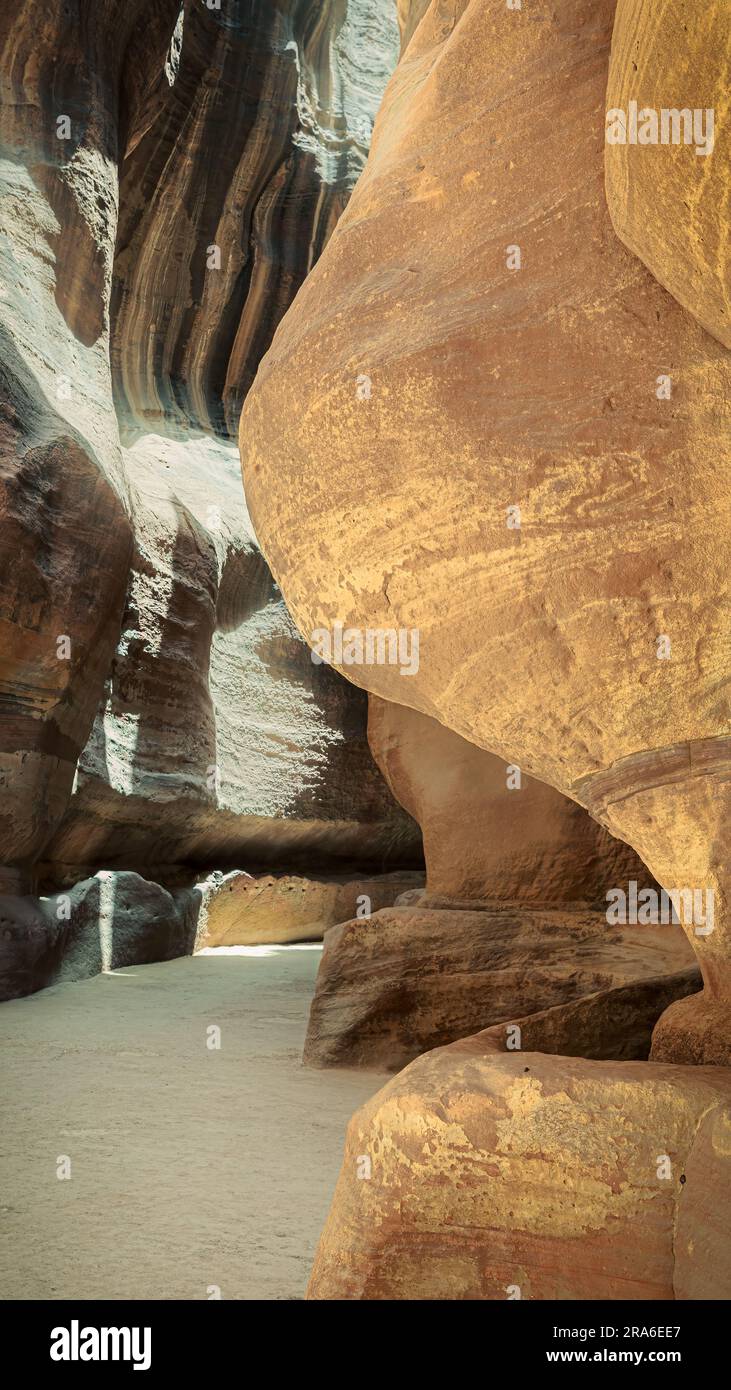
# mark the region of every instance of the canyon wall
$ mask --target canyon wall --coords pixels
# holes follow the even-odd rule
[[[729,360],[728,353],[616,237],[604,187],[605,101],[616,0],[561,0],[550,8],[511,10],[500,0],[471,0],[457,5],[432,4],[413,33],[385,95],[367,168],[323,255],[280,326],[245,404],[240,435],[247,496],[254,526],[295,621],[306,637],[341,622],[346,632],[386,629],[419,635],[418,669],[342,659],[344,674],[383,699],[410,705],[576,800],[636,851],[663,886],[714,893],[714,931],[702,935],[685,923],[703,974],[704,992],[668,1013],[655,1042],[661,1059],[731,1060],[731,942],[727,900],[729,795]],[[672,13],[684,59],[684,92],[707,93],[708,26],[695,7],[684,7],[684,27]],[[654,147],[657,168],[671,158],[695,194],[705,187],[709,165],[693,148]],[[676,106],[673,71],[653,61],[657,100]],[[718,143],[712,168],[723,178],[728,146]]]
[[[381,92],[398,53],[398,29],[390,0],[335,1],[314,7],[300,0],[128,4],[54,0],[42,8],[25,0],[0,18],[2,178],[0,262],[3,561],[0,569],[2,914],[9,976],[47,980],[68,934],[47,900],[22,896],[93,879],[99,869],[177,888],[210,870],[250,867],[368,869],[420,864],[419,831],[392,799],[367,750],[365,697],[328,668],[314,665],[267,568],[246,513],[234,440],[242,398],[280,317],[320,253],[362,169]],[[52,915],[45,956],[40,927]]]
[[[305,1053],[308,1063],[408,1067],[352,1119],[342,1173],[313,1273],[311,1298],[698,1298],[730,1295],[714,1214],[728,1176],[731,1031],[729,603],[728,96],[723,84],[730,40],[718,5],[679,0],[555,0],[549,7],[465,0],[17,0],[0,18],[0,996],[214,946],[325,938]],[[639,887],[646,915],[609,920],[607,893]],[[658,919],[659,889],[677,894],[680,921]],[[663,110],[679,138],[660,139]]]

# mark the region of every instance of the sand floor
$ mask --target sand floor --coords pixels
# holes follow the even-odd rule
[[[304,1070],[299,1059],[321,946],[256,947],[243,954],[224,950],[58,986],[0,1006],[0,1296],[4,1298],[206,1299],[214,1285],[225,1299],[301,1299],[339,1169],[348,1116],[387,1079],[374,1073]],[[71,1159],[71,1180],[57,1178],[57,1161],[63,1154]],[[209,1026],[221,1028],[221,1050],[207,1048]]]

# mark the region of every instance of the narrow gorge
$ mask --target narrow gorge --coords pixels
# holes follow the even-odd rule
[[[0,1299],[13,1300],[341,1300],[697,1303],[731,1299],[731,838],[731,358],[729,241],[731,13],[723,0],[162,0],[9,0],[0,9],[0,1011],[4,1103]]]

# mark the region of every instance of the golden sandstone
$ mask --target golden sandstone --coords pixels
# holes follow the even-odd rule
[[[709,1205],[655,1184],[656,1125],[673,1134],[673,1170],[709,1147],[699,1128],[708,1083],[726,1105],[731,1046],[729,605],[731,416],[728,344],[728,92],[722,85],[730,42],[726,6],[646,0],[563,0],[541,7],[469,0],[400,10],[406,43],[377,120],[369,163],[325,252],[280,326],[244,407],[239,440],[253,525],[303,634],[334,624],[419,631],[419,668],[407,681],[387,663],[343,671],[381,700],[406,705],[573,799],[636,852],[667,893],[676,895],[704,988],[673,1002],[655,1026],[651,1062],[615,1072],[605,1063],[527,1055],[495,1059],[495,1040],[458,1043],[418,1059],[353,1120],[340,1183],[310,1286],[313,1297],[507,1297],[514,1284],[533,1297],[691,1297],[731,1295],[727,1257],[702,1276],[685,1268],[694,1240],[673,1254],[673,1223],[696,1221],[699,1245],[709,1250]],[[625,1133],[625,1165],[615,1186],[598,1175],[597,1124],[602,1152]],[[720,1140],[711,1180],[727,1182],[728,1149]],[[359,1181],[357,1157],[370,1154],[373,1180]],[[637,1240],[650,1207],[654,1225]]]
[[[729,264],[729,158],[731,150],[731,27],[727,5],[685,0],[618,0],[610,60],[607,107],[627,110],[632,100],[638,104],[638,140],[606,145],[605,162],[607,202],[617,235],[649,268],[660,283],[721,343],[731,348],[731,270]]]
[[[615,0],[564,0],[529,14],[494,0],[472,0],[461,7],[431,5],[407,46],[384,98],[367,168],[328,246],[275,335],[244,408],[240,436],[246,490],[254,526],[302,633],[334,623],[419,630],[421,664],[407,682],[393,665],[364,665],[344,673],[384,699],[407,703],[575,799],[636,850],[662,886],[712,889],[716,905],[714,933],[701,937],[685,924],[704,976],[704,993],[673,1007],[657,1027],[656,1056],[683,1061],[731,1061],[731,925],[727,912],[731,710],[728,698],[731,414],[729,354],[617,239],[604,193],[605,100]],[[721,143],[706,160],[684,151],[699,169],[724,156]],[[372,382],[367,400],[356,393],[359,372]]]
[[[351,1119],[342,1171],[309,1286],[312,1299],[730,1299],[728,1224],[731,1082],[731,509],[729,0],[298,0],[184,4],[176,0],[18,0],[1,8],[0,458],[0,999],[21,996],[52,983],[222,945],[241,953],[325,938],[304,1056],[309,1065],[405,1068]]]

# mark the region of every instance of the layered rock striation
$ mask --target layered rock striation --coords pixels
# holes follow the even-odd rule
[[[617,238],[604,190],[606,94],[615,0],[564,0],[535,12],[511,10],[500,0],[467,0],[454,6],[430,5],[414,32],[384,97],[366,170],[323,255],[276,334],[244,409],[240,436],[247,496],[254,525],[295,621],[305,636],[334,628],[419,633],[419,667],[340,660],[345,675],[382,698],[411,706],[573,798],[636,851],[664,888],[714,894],[715,926],[707,933],[688,909],[686,928],[703,973],[703,993],[674,1007],[657,1026],[656,1055],[664,1060],[731,1060],[731,929],[728,912],[729,734],[729,359],[726,351]],[[695,84],[690,69],[683,104],[701,105],[708,83]],[[719,144],[703,167],[723,178],[725,146]]]
[[[379,869],[419,860],[418,832],[391,799],[367,751],[365,698],[331,670],[314,666],[262,558],[243,503],[234,443],[241,401],[276,324],[321,251],[365,161],[373,117],[398,46],[396,19],[387,0],[338,1],[315,7],[300,0],[231,0],[218,8],[192,0],[160,0],[154,6],[73,0],[43,7],[23,0],[0,19],[2,389],[0,396],[3,556],[0,578],[2,868],[6,920],[15,900],[21,957],[25,922],[45,920],[42,900],[21,895],[72,886],[103,868],[180,886],[210,869],[267,866]]]
[[[601,991],[611,991],[646,979],[654,981],[658,1002],[653,1025],[665,1004],[690,993],[686,980],[674,977],[692,966],[693,953],[680,927],[608,926],[605,915],[569,907],[538,908],[526,903],[483,905],[480,910],[434,909],[397,904],[365,919],[355,918],[327,930],[309,1021],[303,1060],[313,1066],[362,1066],[377,1070],[397,1070],[423,1052],[500,1023],[508,1024]],[[693,972],[695,992],[701,978]]]
[[[235,438],[242,402],[278,323],[324,247],[365,164],[375,114],[398,51],[398,28],[391,0],[241,0],[216,8],[185,0],[166,72],[160,71],[144,127],[130,139],[122,171],[120,227],[115,261],[112,357],[118,413],[152,431],[160,426],[197,427]]]

